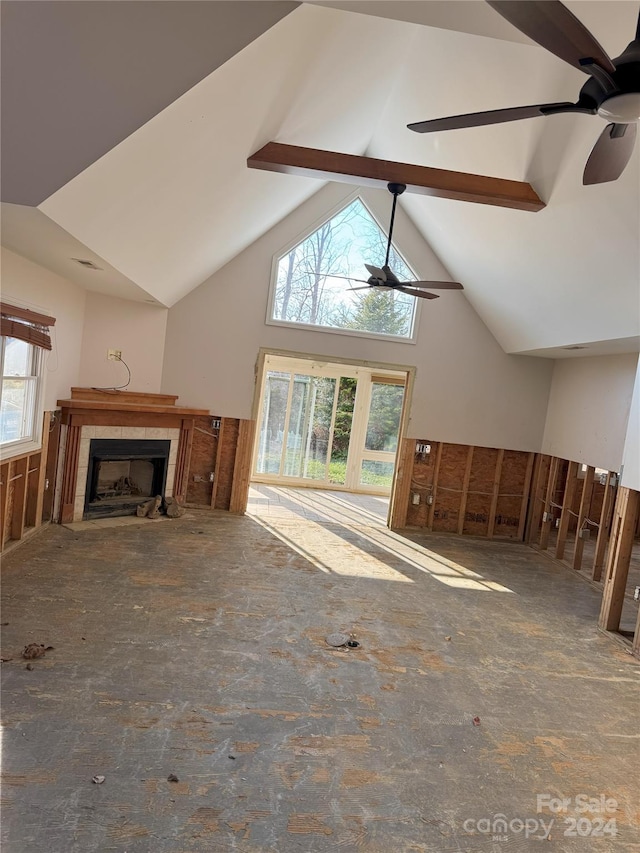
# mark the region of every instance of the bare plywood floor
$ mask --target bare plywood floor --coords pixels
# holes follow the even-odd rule
[[[3,657],[14,658],[3,664],[3,849],[13,853],[188,853],[262,853],[518,851],[543,849],[517,822],[555,819],[544,851],[639,851],[638,661],[595,630],[600,595],[564,568],[522,546],[437,536],[400,537],[384,529],[385,500],[303,490],[255,488],[248,517],[193,511],[177,521],[81,531],[52,527],[9,555],[3,564]],[[566,837],[572,819],[614,818],[617,837]],[[579,812],[576,796],[615,798],[615,813]],[[324,638],[333,631],[353,632],[362,645],[354,650],[330,649]],[[30,641],[55,646],[28,671],[19,653]],[[565,815],[536,810],[538,794],[569,799]],[[498,813],[512,824],[506,839],[483,831]],[[90,781],[96,773],[107,777],[101,786]]]

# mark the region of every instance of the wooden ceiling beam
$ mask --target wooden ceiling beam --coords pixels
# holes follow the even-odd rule
[[[377,188],[385,188],[388,182],[402,183],[406,185],[407,191],[430,196],[536,212],[546,206],[529,183],[428,167],[272,142],[269,142],[246,160],[249,168],[350,183]]]

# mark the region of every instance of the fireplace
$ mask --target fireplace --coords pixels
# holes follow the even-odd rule
[[[86,519],[134,513],[138,504],[157,495],[164,496],[166,483],[171,442],[167,440],[90,439],[84,511],[82,516]]]
[[[90,388],[71,388],[71,399],[58,401],[62,419],[59,460],[60,475],[56,489],[54,517],[64,524],[109,515],[127,515],[133,513],[137,504],[157,495],[185,500],[195,417],[211,414],[206,410],[183,407],[176,404],[177,396]]]

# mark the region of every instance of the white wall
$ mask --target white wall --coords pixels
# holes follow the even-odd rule
[[[638,358],[637,353],[597,357],[582,357],[557,360],[555,364],[542,449],[544,453],[618,472],[622,462],[624,445]]]
[[[87,292],[79,381],[80,386],[99,387],[111,387],[123,385],[127,380],[127,371],[123,364],[106,359],[108,349],[121,350],[123,359],[131,369],[131,381],[126,390],[157,393],[160,388],[168,309],[158,306],[114,298],[92,292]]]
[[[638,357],[633,394],[623,454],[623,470],[621,480],[622,485],[640,492],[640,359]]]
[[[78,384],[78,376],[86,295],[84,289],[2,247],[1,253],[2,275],[2,298],[11,303],[56,317],[56,323],[52,330],[53,351],[46,353],[44,411],[55,410],[57,399],[68,397],[71,386]]]
[[[330,183],[169,311],[162,392],[179,394],[184,404],[207,408],[221,416],[250,418],[255,386],[254,370],[259,347],[418,367],[408,434],[412,437],[526,450],[538,450],[542,439],[553,362],[543,359],[506,355],[461,293],[445,292],[440,299],[423,303],[417,344],[410,344],[265,325],[273,253],[282,251],[352,195],[353,189]],[[394,236],[400,250],[423,278],[449,278],[446,271],[400,207]],[[385,190],[362,192],[362,196],[381,222],[388,222],[391,196]]]

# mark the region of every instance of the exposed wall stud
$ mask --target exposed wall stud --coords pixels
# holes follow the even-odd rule
[[[9,485],[11,464],[8,460],[0,466],[0,549],[4,546],[8,524],[7,515],[10,489]]]
[[[577,485],[577,477],[579,464],[570,460],[566,477],[563,504],[558,531],[555,556],[559,560],[563,559],[566,544],[566,540],[572,511],[573,500]]]
[[[40,466],[37,487],[37,495],[35,513],[35,526],[41,526],[43,519],[43,510],[45,491],[45,483],[47,471],[47,463],[49,444],[51,433],[51,412],[45,412],[43,423],[42,442],[40,458]]]
[[[517,536],[518,540],[522,541],[524,538],[524,534],[527,517],[527,509],[529,502],[535,457],[535,453],[531,452],[529,454],[523,487],[523,493],[521,505]]]
[[[401,529],[406,526],[413,465],[416,440],[407,438],[402,441],[399,449],[396,473],[392,492],[390,516],[390,526],[394,529]]]
[[[464,526],[467,500],[468,496],[469,483],[473,458],[474,447],[469,445],[465,470],[460,503],[458,521],[458,534],[462,534]]]
[[[443,449],[443,442],[438,442],[434,467],[431,496],[432,496],[432,501],[429,507],[427,519],[427,529],[432,532],[437,500],[438,478]]]
[[[12,512],[11,525],[11,539],[18,540],[22,538],[24,530],[25,514],[27,495],[27,483],[28,457],[19,458],[15,463],[14,472],[12,476],[14,480],[14,488]]]
[[[220,483],[222,478],[220,477],[223,442],[226,420],[224,417],[220,419],[220,425],[218,431],[218,440],[216,450],[215,469],[215,473],[211,497],[211,507],[215,509],[216,507],[216,501]]]
[[[242,422],[238,419],[222,417],[216,456],[216,464],[212,495],[212,507],[216,509],[230,510],[233,487],[233,482],[239,439],[240,441],[240,426]]]
[[[530,544],[539,538],[542,520],[545,509],[544,502],[547,482],[549,475],[551,457],[545,454],[536,454],[533,473],[531,493],[531,501],[527,515],[524,541]]]
[[[547,518],[542,523],[539,541],[539,546],[542,551],[548,549],[550,532],[553,524],[553,516],[552,507],[558,476],[560,461],[557,457],[551,457],[544,504],[544,512]]]
[[[614,515],[612,534],[606,568],[606,576],[601,609],[598,625],[602,630],[615,631],[619,629],[637,521],[640,508],[640,493],[622,486],[618,491]]]
[[[493,484],[493,492],[491,500],[488,522],[487,537],[492,538],[494,534],[496,512],[499,494],[503,460],[504,456],[504,449],[500,449],[497,456]]]
[[[585,474],[580,505],[577,524],[573,561],[573,568],[578,571],[581,570],[585,539],[580,535],[581,531],[590,529],[585,525],[585,520],[589,518],[589,511],[593,494],[595,471],[594,467],[588,466]]]
[[[246,511],[250,483],[252,456],[256,423],[251,420],[240,420],[233,474],[233,482],[230,499],[229,512],[242,514]]]
[[[615,488],[613,484],[613,478],[615,475],[608,471],[606,477],[603,500],[600,516],[598,533],[595,550],[592,576],[592,580],[600,582],[605,561],[606,550],[608,545],[612,519],[612,512],[614,504]]]
[[[25,528],[32,528],[36,526],[37,509],[38,501],[38,488],[40,480],[40,473],[42,466],[40,452],[32,455],[28,457],[27,478],[27,489],[24,524]]]
[[[193,437],[193,432],[194,422],[192,418],[187,418],[182,420],[179,438],[175,470],[173,490],[173,495],[180,503],[184,503],[186,499],[190,460]]]

